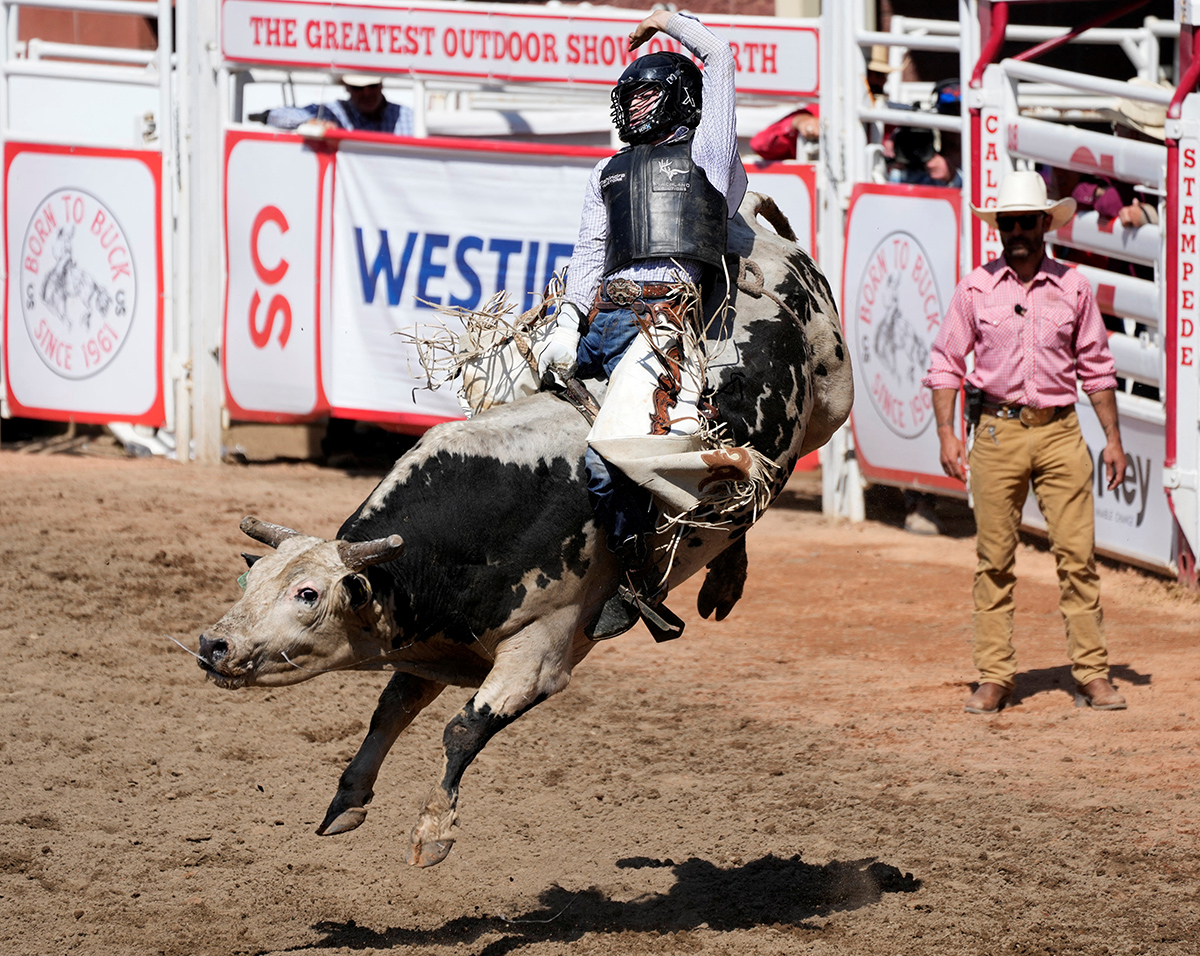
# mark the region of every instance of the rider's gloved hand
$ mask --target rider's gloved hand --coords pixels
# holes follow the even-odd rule
[[[538,357],[538,372],[542,377],[551,370],[563,381],[572,376],[576,370],[582,313],[573,303],[565,302],[559,306],[556,325]]]

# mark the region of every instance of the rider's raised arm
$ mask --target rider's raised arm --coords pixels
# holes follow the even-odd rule
[[[702,113],[692,145],[692,157],[704,171],[711,184],[727,198],[731,214],[735,211],[745,190],[745,174],[737,153],[736,119],[735,62],[729,43],[712,32],[691,15],[675,14],[670,18],[663,31],[677,40],[705,65],[702,71],[703,95]]]

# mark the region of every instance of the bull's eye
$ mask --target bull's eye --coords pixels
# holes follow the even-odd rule
[[[301,587],[296,594],[296,599],[303,603],[311,606],[316,604],[319,598],[318,592],[314,589],[310,587]]]

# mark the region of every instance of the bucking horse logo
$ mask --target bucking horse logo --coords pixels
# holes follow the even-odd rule
[[[54,232],[51,247],[54,264],[42,283],[40,294],[43,302],[65,325],[68,330],[72,328],[69,304],[71,299],[78,299],[83,309],[79,316],[85,329],[90,329],[93,310],[98,311],[102,317],[107,317],[112,301],[110,294],[95,281],[93,277],[79,267],[73,255],[74,224],[61,226]]]

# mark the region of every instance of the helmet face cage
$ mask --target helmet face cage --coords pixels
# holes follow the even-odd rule
[[[623,73],[612,93],[611,116],[620,138],[631,145],[650,142],[680,125],[694,128],[699,122],[702,104],[700,71],[690,59],[678,53],[662,52],[641,56]],[[652,103],[647,103],[645,95],[657,91],[658,95]]]

